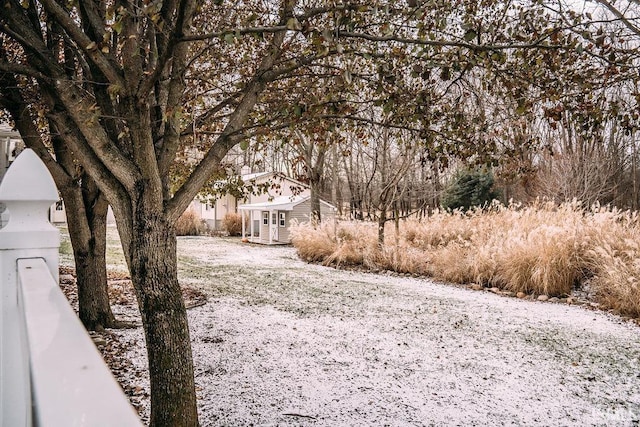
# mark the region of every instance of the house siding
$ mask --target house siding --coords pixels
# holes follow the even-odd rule
[[[289,218],[287,222],[287,227],[289,227],[293,219],[299,223],[304,223],[309,222],[310,218],[310,212],[311,206],[310,199],[301,203],[294,207],[292,211],[289,212]]]
[[[321,210],[320,208],[321,221],[333,220],[335,216],[335,212],[333,208],[321,202]]]
[[[310,194],[310,190],[306,187],[296,188],[302,185],[298,182],[280,174],[270,173],[250,180],[244,184],[256,186],[271,181],[271,186],[266,193],[254,195],[252,194],[248,195],[246,202],[242,204],[249,204],[265,202],[272,198],[282,196],[293,196],[296,189],[297,188],[297,194],[306,195]]]
[[[216,220],[216,224],[221,224],[225,216],[230,213],[236,213],[237,211],[236,207],[237,207],[236,199],[231,195],[228,194],[223,196],[215,201],[215,206],[211,214],[214,218]]]
[[[290,242],[290,220],[291,216],[294,211],[279,211],[278,216],[279,217],[280,213],[283,212],[285,213],[285,225],[281,227],[279,222],[278,224],[279,228],[279,241],[282,242]]]
[[[287,226],[289,225],[291,220],[295,219],[298,223],[302,223],[309,222],[310,219],[311,205],[310,199],[294,207],[293,211],[290,212],[290,216],[287,222]],[[335,213],[331,207],[321,202],[321,220],[323,221],[334,218]]]

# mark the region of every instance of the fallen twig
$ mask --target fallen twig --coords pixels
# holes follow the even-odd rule
[[[207,303],[206,299],[205,301],[199,302],[194,303],[189,305],[186,305],[186,309],[188,310],[193,308],[202,306],[206,304]]]
[[[293,413],[284,413],[283,416],[290,416],[304,418],[313,419],[317,419],[315,418],[317,417],[308,415]]]

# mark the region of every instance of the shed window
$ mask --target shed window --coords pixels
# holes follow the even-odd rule
[[[269,212],[263,212],[263,225],[269,225]]]
[[[64,210],[64,206],[62,201],[61,200],[56,202],[55,209],[57,211],[62,211]]]
[[[279,226],[281,227],[285,227],[286,213],[284,212],[280,212],[279,215]]]

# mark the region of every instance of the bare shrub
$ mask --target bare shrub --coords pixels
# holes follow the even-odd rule
[[[227,213],[224,217],[222,221],[222,227],[224,231],[226,231],[229,236],[241,236],[242,232],[242,215],[237,213]]]
[[[539,196],[562,202],[574,199],[580,200],[589,205],[602,201],[609,202],[613,200],[618,186],[617,178],[619,174],[619,163],[616,159],[614,153],[609,153],[601,148],[595,148],[586,152],[581,150],[567,151],[553,155],[543,156],[541,165],[538,171],[537,190]]]
[[[196,213],[192,209],[188,209],[179,217],[175,224],[176,236],[195,236],[203,234],[206,230],[206,227]]]

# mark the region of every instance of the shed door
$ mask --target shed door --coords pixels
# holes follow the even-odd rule
[[[275,241],[277,241],[279,237],[278,228],[278,213],[279,212],[275,211],[271,213],[271,223],[270,227],[271,231],[271,239]]]

